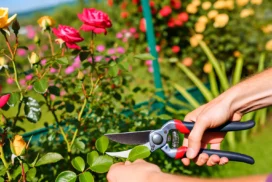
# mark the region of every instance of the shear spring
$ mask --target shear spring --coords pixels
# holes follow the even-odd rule
[[[172,131],[172,148],[178,148],[179,146],[179,136],[177,131]]]

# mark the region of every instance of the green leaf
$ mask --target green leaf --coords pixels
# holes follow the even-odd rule
[[[7,104],[11,107],[14,107],[17,103],[19,101],[20,97],[19,93],[15,92],[16,93],[12,93],[11,92],[10,97]]]
[[[91,170],[97,173],[104,173],[108,171],[110,167],[113,163],[113,159],[111,157],[107,156],[101,156],[97,157],[95,161],[94,161],[90,167]]]
[[[43,79],[45,78],[38,80],[34,82],[33,87],[34,85],[34,90],[38,93],[42,94],[46,92],[48,87],[48,83],[47,79]]]
[[[24,97],[24,104],[25,102],[24,110],[26,118],[31,122],[35,123],[40,120],[41,115],[41,111],[39,103],[34,99],[30,97],[26,97],[25,99]]]
[[[105,153],[106,149],[107,150],[109,142],[109,139],[105,136],[100,136],[102,137],[98,138],[95,144],[97,150],[102,153]]]
[[[162,114],[157,117],[163,120],[169,120],[173,118],[167,114]]]
[[[97,151],[93,151],[87,154],[87,162],[91,167],[94,162],[99,156],[98,152]]]
[[[4,182],[4,180],[1,176],[0,178],[0,182]]]
[[[56,182],[75,182],[77,178],[77,176],[74,172],[70,171],[64,171],[60,173],[57,177],[55,181]]]
[[[85,143],[81,141],[78,139],[76,139],[74,143],[74,147],[81,151],[84,151],[85,149]]]
[[[56,86],[49,86],[48,89],[51,95],[52,94],[58,96],[60,96],[60,88]]]
[[[26,173],[27,181],[32,181],[33,179],[34,178],[35,178],[37,170],[35,169],[37,168],[32,168]]]
[[[137,146],[133,148],[129,154],[128,160],[133,162],[134,161],[138,159],[140,159],[147,158],[150,154],[150,149],[148,147],[144,146]]]
[[[85,173],[81,173],[79,176],[79,181],[82,182],[94,182],[94,179],[91,173],[89,172],[83,172]]]
[[[64,65],[68,65],[69,63],[69,61],[67,57],[62,57],[60,58],[59,58],[55,61],[59,64]]]
[[[38,153],[35,159],[30,165],[32,167],[34,167],[36,163],[37,162],[39,157],[39,153]]]
[[[19,175],[22,173],[22,168],[20,164],[13,172],[12,174],[12,178],[14,179]],[[26,171],[27,173],[28,169],[29,169],[27,164],[23,163],[25,173]]]
[[[35,165],[36,167],[39,166],[47,164],[54,163],[58,162],[58,161],[63,159],[62,155],[61,155],[57,153],[48,153],[46,154],[39,159]]]
[[[139,59],[144,61],[149,60],[153,60],[156,58],[154,57],[150,54],[149,53],[145,53],[143,54],[139,54],[134,56],[134,58]]]
[[[111,77],[116,77],[118,74],[119,69],[117,65],[113,66],[110,66],[108,72]]]
[[[80,61],[82,61],[86,60],[89,56],[90,52],[83,51],[85,52],[80,52],[79,55]]]
[[[85,168],[85,163],[83,159],[79,156],[75,158],[71,161],[72,166],[77,170],[83,172]]]

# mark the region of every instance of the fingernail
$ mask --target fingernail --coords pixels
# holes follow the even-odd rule
[[[187,157],[191,159],[195,157],[195,153],[194,149],[190,148],[188,148],[186,155]]]

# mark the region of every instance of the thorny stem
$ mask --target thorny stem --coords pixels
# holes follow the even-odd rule
[[[51,35],[49,31],[47,31],[47,35],[48,37],[51,50],[52,57],[54,54],[54,49]]]
[[[23,182],[26,182],[25,170],[24,169],[23,163],[24,162],[20,161],[21,167],[22,168],[22,172]]]

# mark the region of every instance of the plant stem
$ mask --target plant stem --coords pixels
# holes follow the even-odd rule
[[[13,127],[15,127],[19,116],[22,104],[22,101],[20,101],[18,106],[18,110],[16,116],[14,120]]]
[[[20,161],[21,167],[22,168],[22,172],[23,182],[26,182],[25,170],[24,169],[23,163],[24,162]]]
[[[52,57],[54,54],[54,49],[52,40],[51,35],[49,31],[47,31],[47,35],[48,37],[51,50]]]
[[[2,144],[0,146],[0,151],[1,159],[4,165],[7,170],[6,172],[8,176],[9,181],[13,180],[12,179],[11,175],[8,169],[9,168],[9,164],[7,162],[5,158],[4,152]]]

